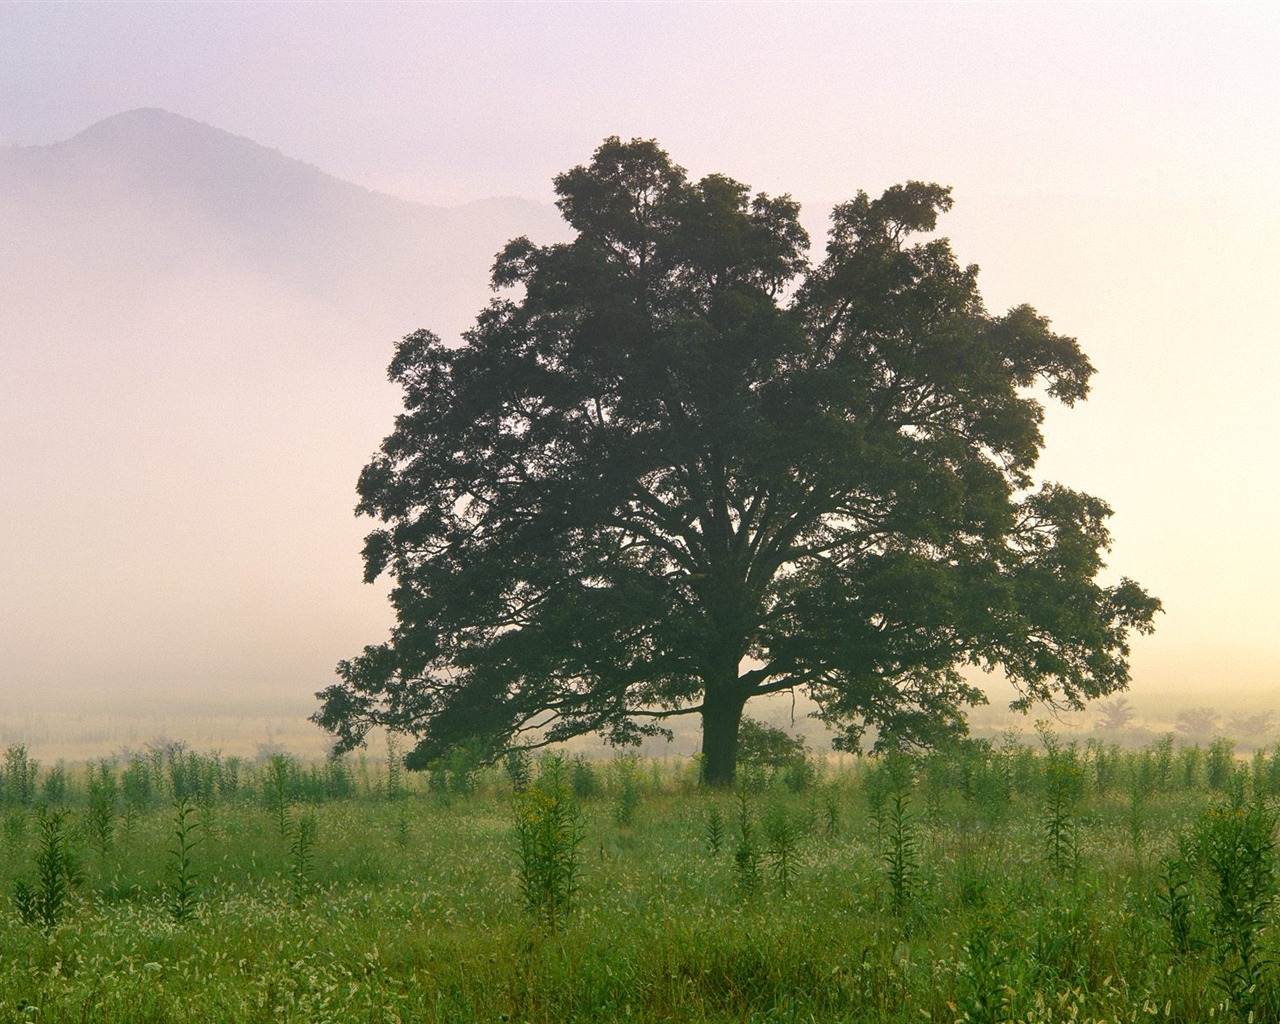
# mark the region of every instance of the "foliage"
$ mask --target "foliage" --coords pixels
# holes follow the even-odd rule
[[[299,902],[303,899],[314,884],[314,849],[318,827],[316,815],[312,812],[299,815],[292,823],[289,832],[290,868],[290,882],[294,899]]]
[[[739,729],[737,758],[740,767],[753,771],[762,781],[768,775],[776,775],[791,792],[799,792],[808,788],[816,778],[816,772],[805,739],[800,736],[791,736],[781,729],[744,716]]]
[[[624,755],[614,760],[611,766],[611,772],[614,791],[614,811],[615,819],[620,828],[627,829],[633,825],[640,794],[640,759],[634,755]]]
[[[514,792],[521,793],[527,790],[533,779],[533,767],[532,756],[527,750],[519,749],[514,749],[507,752],[503,762],[505,772]]]
[[[126,829],[131,832],[140,814],[152,805],[155,798],[151,773],[147,762],[139,758],[132,759],[121,774],[121,794],[125,809]]]
[[[400,342],[388,373],[404,390],[404,414],[359,478],[359,512],[380,521],[364,545],[366,580],[390,576],[397,623],[389,640],[343,662],[315,717],[348,750],[379,724],[417,737],[410,766],[427,766],[461,742],[481,742],[486,755],[596,732],[619,744],[662,733],[673,715],[700,715],[707,782],[728,785],[735,771],[739,720],[749,698],[801,688],[852,750],[870,726],[897,742],[929,742],[963,728],[963,709],[985,699],[960,668],[1001,669],[1018,690],[1017,708],[1042,701],[1074,707],[1126,687],[1130,631],[1148,632],[1160,604],[1128,578],[1109,586],[1096,582],[1109,541],[1105,502],[1031,476],[1042,445],[1043,396],[1070,405],[1086,397],[1093,368],[1078,346],[1026,305],[997,316],[983,306],[975,267],[960,265],[946,240],[929,236],[952,201],[948,188],[915,181],[836,206],[823,258],[811,265],[797,205],[714,173],[694,182],[654,142],[610,140],[554,183],[573,241],[540,247],[521,237],[504,247],[492,269],[495,298],[456,348],[423,329]]]
[[[280,836],[284,838],[288,836],[290,825],[289,811],[291,804],[297,800],[299,765],[295,759],[283,753],[272,753],[267,760],[267,769],[263,782],[263,799],[272,812]],[[186,796],[178,795],[178,801],[184,800]]]
[[[1213,951],[1218,970],[1217,981],[1242,1017],[1251,1019],[1256,999],[1266,991],[1266,976],[1269,963],[1260,942],[1277,894],[1275,853],[1277,814],[1260,802],[1236,801],[1229,805],[1209,808],[1200,819],[1194,838],[1196,853],[1208,872],[1211,884],[1207,896],[1213,919]]]
[[[1225,737],[1217,737],[1210,746],[1206,763],[1206,772],[1209,788],[1218,792],[1225,793],[1232,787],[1236,772],[1236,763],[1233,742]]]
[[[1062,746],[1056,736],[1047,727],[1041,726],[1040,735],[1045,748],[1044,791],[1041,814],[1041,827],[1044,835],[1045,859],[1059,872],[1074,869],[1077,863],[1078,849],[1075,815],[1075,808],[1085,791],[1084,772],[1074,745]]]
[[[789,735],[782,729],[762,723],[752,718],[744,716],[740,724],[738,743],[738,759],[740,764],[757,764],[775,771],[784,769],[799,761],[803,761],[808,755],[807,745],[803,737]]]
[[[571,783],[574,796],[580,799],[586,799],[598,796],[601,790],[600,781],[595,770],[589,761],[580,755],[572,759],[571,772]]]
[[[34,883],[19,879],[13,883],[13,900],[20,917],[27,924],[38,924],[48,932],[56,928],[66,911],[72,892],[84,880],[78,857],[72,848],[67,826],[68,812],[64,810],[52,811],[42,807],[39,811],[38,826],[38,848],[35,859],[36,875]]]
[[[200,825],[191,819],[196,809],[184,796],[174,801],[173,810],[170,855],[169,890],[167,905],[170,914],[175,921],[181,923],[187,921],[194,915],[198,897],[198,877],[194,868],[193,851],[200,841],[196,834]],[[287,826],[283,833],[287,835]]]
[[[66,796],[66,766],[60,761],[46,772],[40,786],[42,802],[47,806],[54,807],[62,806],[65,802]]]
[[[884,768],[885,798],[880,807],[876,828],[883,838],[882,860],[891,895],[891,905],[895,913],[902,914],[911,903],[921,881],[920,838],[911,804],[914,770],[910,760],[902,751],[895,751],[886,756]]]
[[[403,755],[397,739],[394,734],[389,734],[387,738],[386,777],[386,799],[393,802],[402,799],[404,795],[403,774]]]
[[[725,838],[725,823],[723,813],[718,805],[713,805],[709,808],[704,830],[705,845],[708,855],[714,857],[718,855],[723,847]]]
[[[580,848],[584,837],[582,814],[574,799],[563,757],[551,757],[544,760],[538,780],[533,786],[515,797],[516,833],[521,887],[526,905],[530,912],[552,928],[564,925],[578,889],[581,866]]]
[[[88,781],[88,826],[90,834],[100,856],[105,856],[112,843],[115,832],[115,820],[119,795],[119,786],[116,778],[114,761],[103,759],[94,764],[90,763]]]
[[[34,804],[40,763],[30,757],[27,749],[24,745],[14,744],[5,749],[3,770],[0,774],[0,794],[6,806],[18,805],[28,807]]]
[[[737,803],[735,843],[733,858],[737,888],[743,897],[753,897],[761,887],[762,854],[757,834],[758,828],[748,789],[740,786],[737,793]]]
[[[796,884],[800,868],[801,845],[807,830],[802,819],[780,802],[776,802],[768,810],[763,820],[764,842],[764,854],[769,866],[770,874],[779,894],[784,897],[790,895]]]

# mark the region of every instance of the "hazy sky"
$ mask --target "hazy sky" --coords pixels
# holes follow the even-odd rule
[[[1280,377],[1276,183],[1280,181],[1280,12],[1265,4],[1048,4],[596,3],[589,4],[9,3],[0,5],[0,145],[47,145],[121,110],[158,106],[259,141],[346,179],[414,200],[451,205],[501,194],[549,200],[552,175],[585,160],[604,135],[656,137],[694,175],[720,170],[767,192],[792,192],[817,237],[830,203],[910,178],[953,185],[957,209],[942,223],[963,259],[981,264],[984,293],[993,309],[1027,301],[1080,341],[1100,370],[1089,402],[1049,418],[1043,474],[1100,495],[1115,506],[1113,565],[1166,600],[1157,635],[1134,644],[1135,694],[1200,684],[1207,704],[1244,685],[1275,699],[1280,681],[1280,555],[1273,535],[1280,492],[1275,414]],[[351,602],[367,608],[352,550]],[[307,677],[280,684],[306,694],[329,680]],[[337,470],[354,482],[361,459]]]

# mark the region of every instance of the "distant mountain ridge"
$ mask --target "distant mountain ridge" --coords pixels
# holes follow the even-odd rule
[[[11,224],[27,224],[27,233],[55,241],[60,234],[101,231],[100,247],[128,263],[152,255],[158,266],[190,263],[189,245],[194,238],[213,246],[221,256],[295,286],[327,293],[372,288],[394,302],[408,299],[425,278],[448,282],[438,299],[451,305],[455,295],[480,293],[494,253],[510,236],[532,230],[557,235],[564,232],[554,208],[528,200],[496,198],[453,208],[433,207],[370,190],[251,140],[155,107],[110,116],[64,141],[48,145],[0,148],[0,210]],[[451,329],[458,325],[460,310],[451,307],[445,315]]]
[[[199,121],[157,108],[141,108],[109,116],[65,140],[42,146],[9,147],[0,151],[12,163],[27,162],[30,168],[63,176],[63,181],[74,180],[69,174],[87,165],[96,170],[105,162],[115,163],[123,173],[153,187],[185,189],[211,185],[220,190],[257,185],[266,178],[289,183],[300,191],[341,188],[368,191],[325,174],[319,168],[289,157],[279,151]]]
[[[455,342],[490,298],[488,271],[501,245],[519,234],[547,243],[567,235],[554,206],[501,198],[444,210],[373,192],[252,141],[166,111],[148,109],[116,114],[55,145],[0,148],[0,580],[0,693],[52,700],[60,694],[266,693],[302,702],[332,679],[333,665],[380,635],[389,615],[384,597],[360,584],[359,549],[367,524],[352,517],[358,471],[390,427],[399,401],[385,374],[398,338],[424,326]]]
[[[335,177],[319,168],[250,139],[159,108],[140,108],[109,116],[65,140],[47,145],[0,147],[0,172],[11,185],[22,177],[41,178],[46,186],[100,189],[105,184],[127,181],[162,192],[234,200],[250,196],[316,204],[325,199],[359,197],[397,214],[430,210],[444,215],[472,207],[539,208],[541,204],[512,197],[496,197],[456,207],[435,207],[396,197]]]

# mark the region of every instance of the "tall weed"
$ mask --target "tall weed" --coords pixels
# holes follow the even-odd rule
[[[569,913],[578,889],[581,866],[580,848],[584,837],[583,817],[574,797],[564,758],[553,756],[544,760],[537,783],[515,797],[515,817],[519,874],[524,901],[530,913],[551,927],[562,926]]]

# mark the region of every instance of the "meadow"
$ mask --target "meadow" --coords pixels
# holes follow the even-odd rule
[[[732,793],[700,790],[697,759],[519,757],[481,768],[461,756],[431,773],[405,774],[394,756],[303,763],[283,753],[253,760],[196,752],[178,743],[73,767],[40,764],[24,746],[10,745],[0,768],[0,1021],[203,1022],[613,1021],[971,1022],[1280,1021],[1276,934],[1275,801],[1280,792],[1280,748],[1239,759],[1230,742],[1178,747],[1171,734],[1130,752],[1102,742],[1069,743],[1042,729],[1039,737],[967,743],[942,752],[820,759],[787,749],[747,761]]]

